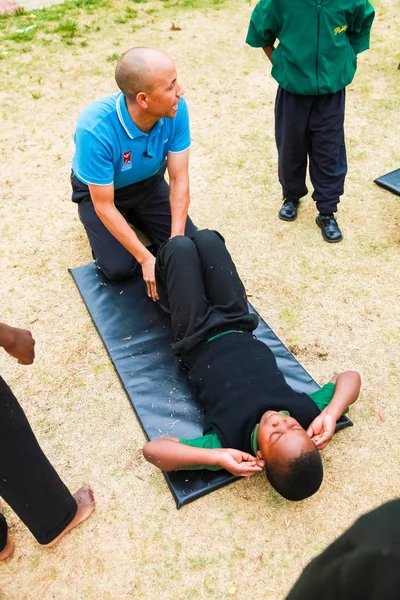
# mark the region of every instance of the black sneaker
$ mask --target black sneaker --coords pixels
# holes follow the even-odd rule
[[[278,214],[279,218],[286,221],[294,221],[297,217],[299,204],[299,200],[290,200],[284,199],[283,204]]]
[[[340,242],[343,238],[341,231],[335,218],[333,215],[325,215],[319,214],[316,218],[316,222],[320,229],[324,240],[330,243]]]

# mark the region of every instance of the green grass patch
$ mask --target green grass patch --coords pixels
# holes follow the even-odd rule
[[[120,54],[116,53],[110,54],[112,55],[107,56],[107,61],[110,62],[117,62],[120,56]]]
[[[289,329],[297,327],[299,323],[300,317],[299,313],[291,308],[284,308],[283,310],[282,308],[280,315],[281,319],[286,325]]]
[[[5,39],[20,43],[33,40],[37,32],[36,26],[27,26],[29,27],[17,29],[13,32],[12,32],[5,36]]]
[[[79,28],[78,22],[72,18],[68,18],[62,21],[61,21],[57,29],[58,32],[61,32],[63,38],[71,39],[77,35]]]
[[[82,47],[86,47],[105,26],[110,32],[114,26],[119,36],[126,29],[125,34],[133,33],[140,28],[151,25],[155,16],[170,19],[176,18],[177,11],[183,11],[205,9],[215,10],[223,7],[226,0],[162,0],[150,2],[146,0],[68,0],[64,3],[30,11],[19,10],[13,15],[0,15],[0,43],[1,47],[0,60],[5,61],[13,55],[30,53],[42,47],[53,53],[76,41]],[[113,54],[106,58],[110,62],[114,62]]]
[[[106,9],[112,4],[109,0],[70,0],[65,3],[35,10],[29,12],[24,10],[18,11],[13,15],[1,15],[0,24],[0,43],[2,47],[2,58],[5,59],[16,52],[23,53],[29,52],[40,46],[48,46],[56,41],[71,43],[74,38],[81,34],[85,23],[91,33],[96,33],[95,20],[100,16],[104,17]],[[33,45],[27,46],[22,44],[35,41]],[[84,40],[83,45],[88,43]]]

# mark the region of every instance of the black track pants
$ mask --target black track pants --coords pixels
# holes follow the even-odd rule
[[[220,332],[233,329],[252,331],[258,326],[258,316],[249,313],[245,289],[238,275],[236,268],[221,236],[216,231],[202,230],[197,232],[191,237],[177,236],[166,242],[159,250],[156,261],[156,282],[161,304],[170,311],[174,340],[173,349],[175,353],[184,356],[210,337]]]
[[[345,90],[325,95],[303,95],[293,94],[279,87],[277,93],[275,107],[275,134],[278,153],[278,172],[283,191],[283,197],[289,200],[296,200],[306,195],[308,191],[305,182],[308,159],[310,176],[314,191],[312,195],[319,212],[326,213],[336,212],[340,197],[343,193],[347,166],[344,131]]]
[[[76,502],[42,451],[20,405],[5,381],[0,376],[0,495],[11,507],[29,529],[40,544],[47,544],[54,540],[74,518],[77,508]],[[7,536],[7,525],[4,517],[0,514],[0,551],[5,548]]]

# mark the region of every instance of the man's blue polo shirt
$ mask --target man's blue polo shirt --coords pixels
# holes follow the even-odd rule
[[[165,161],[168,152],[178,153],[187,150],[190,145],[189,115],[185,100],[181,96],[176,116],[172,118],[163,118],[156,122],[149,134],[140,131],[129,115],[123,94],[119,93],[101,99],[93,103],[83,110],[79,117],[74,138],[76,147],[72,163],[72,168],[77,178],[85,184],[106,185],[114,184],[115,190],[140,181],[155,175]]]

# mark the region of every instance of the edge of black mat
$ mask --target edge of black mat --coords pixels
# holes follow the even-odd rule
[[[213,491],[233,482],[239,478],[223,470],[219,472],[203,470],[205,471],[198,470],[194,471],[185,471],[163,472],[167,484],[175,501],[178,510],[184,505],[199,498],[205,494],[208,487]],[[122,377],[120,374],[115,361],[101,331],[97,325],[87,302],[78,284],[74,271],[83,269],[90,265],[85,265],[72,269],[68,269],[77,287],[84,304],[108,354],[116,372],[135,413],[146,439],[150,439],[148,434],[144,427],[141,417],[137,411]],[[264,320],[260,317],[267,329],[271,331],[274,337],[287,354],[294,359],[308,376],[312,382],[316,383],[310,375],[291,353],[274,332],[269,327]],[[340,430],[353,425],[352,421],[346,416],[342,416],[338,421],[336,425],[336,431]],[[197,491],[193,491],[184,487],[189,488],[191,481],[195,482],[201,480],[203,487]],[[185,498],[186,493],[191,494]]]
[[[396,195],[400,196],[400,169],[395,169],[395,170],[377,178],[373,180],[377,185],[395,194]]]

